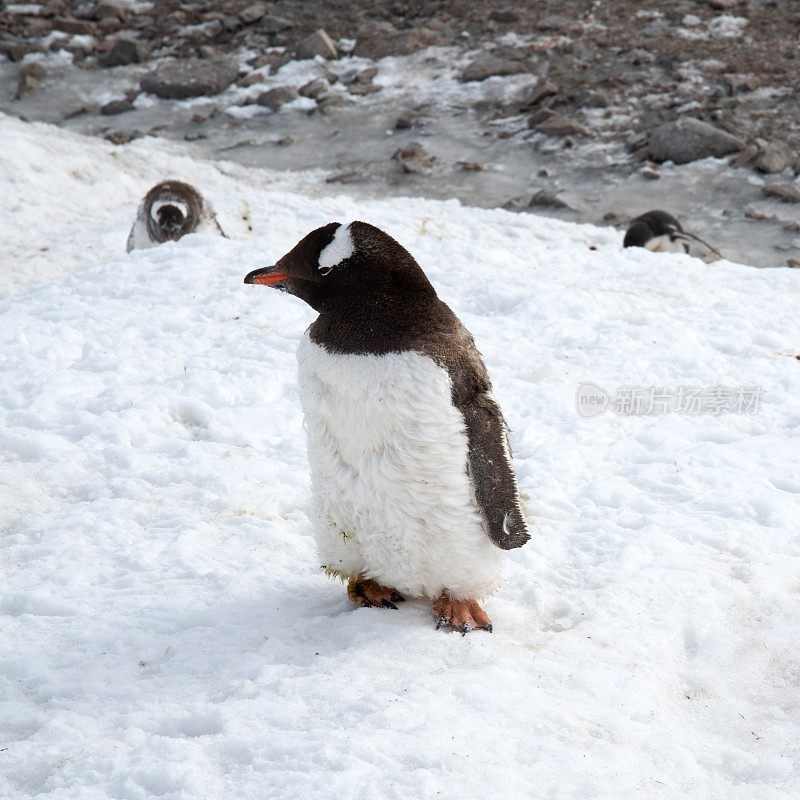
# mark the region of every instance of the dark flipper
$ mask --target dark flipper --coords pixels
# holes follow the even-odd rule
[[[462,326],[460,332],[464,356],[455,363],[447,365],[453,384],[453,401],[464,417],[468,439],[468,472],[479,509],[485,521],[488,535],[499,548],[507,550],[523,546],[530,538],[520,505],[516,479],[513,468],[505,423],[501,410],[491,395],[491,385],[483,362],[471,336]]]
[[[530,538],[520,506],[515,474],[513,470],[505,425],[500,409],[488,394],[479,395],[468,405],[460,407],[466,421],[469,444],[468,469],[478,506],[485,519],[489,536],[496,545],[505,550],[517,548],[525,544]]]

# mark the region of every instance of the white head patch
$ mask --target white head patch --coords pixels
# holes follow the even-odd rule
[[[336,231],[333,240],[320,252],[318,264],[320,272],[325,276],[336,266],[354,254],[355,250],[354,244],[349,230],[350,224],[345,225],[340,225]]]
[[[152,203],[150,210],[151,215],[155,221],[158,219],[158,213],[163,206],[172,206],[178,209],[184,217],[187,217],[189,210],[186,204],[182,201],[171,197],[159,199]]]

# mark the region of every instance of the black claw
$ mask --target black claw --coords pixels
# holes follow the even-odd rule
[[[396,591],[393,591],[393,592],[391,596],[391,600],[396,603],[397,602],[405,602],[406,598]]]
[[[489,623],[481,628],[489,633],[493,632],[493,628],[492,623]]]
[[[467,623],[463,624],[456,629],[461,633],[462,637],[466,635],[468,632],[472,630],[471,626]]]
[[[446,616],[443,615],[439,617],[439,618],[436,625],[436,630],[438,630],[442,627],[450,623]]]
[[[382,600],[382,606],[389,609],[398,610],[397,606],[394,603],[387,599]]]

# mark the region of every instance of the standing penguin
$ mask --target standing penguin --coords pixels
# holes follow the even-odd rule
[[[356,605],[394,608],[406,595],[431,599],[437,626],[448,625],[464,634],[473,629],[492,630],[491,621],[478,602],[498,586],[504,551],[522,546],[529,538],[520,504],[503,415],[492,395],[487,371],[471,335],[437,293],[416,261],[399,243],[374,226],[358,221],[345,225],[333,222],[308,234],[273,266],[249,272],[243,282],[271,286],[299,297],[319,313],[298,347],[300,397],[304,413],[313,496],[319,518],[315,533],[323,569],[346,580],[348,596]]]
[[[722,258],[721,254],[708,244],[692,234],[685,232],[678,220],[663,210],[651,210],[633,219],[626,232],[622,247],[642,247],[653,252],[674,252],[694,255],[709,260],[716,260]]]
[[[137,216],[129,235],[126,248],[127,252],[154,246],[170,240],[176,241],[186,234],[197,231],[226,237],[216,218],[215,213],[210,203],[192,186],[181,181],[169,180],[155,185],[147,192],[137,211]]]

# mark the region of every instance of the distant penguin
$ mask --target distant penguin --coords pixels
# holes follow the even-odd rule
[[[679,222],[670,214],[661,210],[651,210],[637,217],[632,221],[625,234],[623,247],[642,247],[653,252],[674,252],[694,255],[707,260],[714,260],[722,258],[721,254],[711,246],[692,234],[685,232]]]
[[[185,235],[194,232],[199,232],[226,237],[218,222],[211,204],[191,185],[180,181],[168,180],[153,186],[144,197],[137,211],[137,217],[128,236],[126,251],[151,247],[167,241],[176,241]]]
[[[498,587],[504,551],[522,546],[529,538],[521,506],[502,412],[494,398],[488,374],[470,333],[442,300],[412,255],[385,232],[358,220],[349,224],[331,223],[308,234],[274,266],[255,270],[246,275],[244,283],[267,285],[299,297],[319,314],[302,339],[298,351],[300,400],[304,413],[313,496],[318,514],[315,532],[322,569],[347,581],[347,594],[356,605],[394,608],[405,595],[430,599],[437,627],[449,626],[463,634],[474,629],[491,630],[491,621],[478,602]]]

